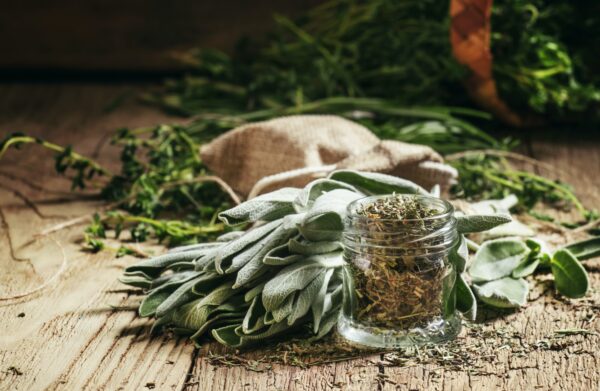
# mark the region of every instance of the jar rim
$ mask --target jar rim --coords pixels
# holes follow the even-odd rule
[[[412,222],[425,221],[431,221],[447,219],[453,215],[455,210],[453,205],[451,203],[444,199],[428,195],[414,194],[400,194],[390,193],[392,194],[375,195],[363,197],[352,201],[347,207],[347,216],[352,219],[358,219],[366,221],[389,222],[401,220],[399,219],[386,219],[372,218],[357,214],[355,206],[372,200],[387,198],[400,195],[400,196],[419,200],[433,201],[444,207],[441,213],[421,218],[411,219],[410,218],[402,219],[402,221]]]

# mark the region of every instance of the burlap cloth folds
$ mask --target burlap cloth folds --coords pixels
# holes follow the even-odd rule
[[[267,121],[242,125],[220,136],[201,148],[201,157],[208,167],[242,195],[250,197],[285,186],[301,187],[316,177],[321,176],[335,169],[353,169],[391,174],[411,180],[427,188],[439,183],[444,189],[453,182],[457,175],[453,168],[444,164],[441,156],[429,147],[389,140],[381,141],[365,127],[341,117],[329,115],[298,115],[277,118]]]

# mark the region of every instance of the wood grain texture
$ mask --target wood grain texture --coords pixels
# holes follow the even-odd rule
[[[115,281],[125,266],[135,261],[131,258],[115,258],[109,253],[91,254],[80,251],[80,226],[28,244],[36,232],[70,218],[95,211],[102,203],[88,197],[72,197],[67,180],[54,175],[50,154],[27,146],[22,152],[11,151],[0,163],[0,296],[15,294],[36,286],[52,276],[62,264],[64,248],[67,264],[65,273],[41,293],[25,300],[0,301],[0,390],[146,390],[328,390],[333,389],[356,390],[555,390],[599,389],[599,335],[580,335],[554,339],[558,346],[544,347],[544,341],[553,340],[556,330],[576,327],[600,333],[600,322],[596,316],[600,309],[600,261],[588,261],[593,290],[587,298],[566,300],[554,295],[547,278],[542,277],[533,290],[528,305],[522,310],[501,315],[483,312],[489,319],[476,329],[465,328],[459,337],[464,346],[475,346],[470,370],[433,364],[398,367],[386,354],[307,368],[275,364],[265,372],[255,372],[243,367],[227,367],[210,360],[210,354],[227,352],[223,347],[211,343],[197,350],[188,341],[167,336],[150,337],[147,322],[126,309],[114,310],[109,306],[134,306],[141,299],[137,292]],[[110,113],[103,111],[108,103],[125,92],[135,92],[150,86],[142,85],[78,83],[74,84],[6,84],[0,86],[0,137],[17,130],[39,135],[58,143],[74,145],[77,151],[93,155],[107,132],[122,126],[139,126],[174,120],[152,109],[129,102]],[[599,180],[595,174],[600,167],[600,141],[558,139],[535,137],[526,149],[534,156],[565,172],[556,175],[574,184],[587,205],[600,205]],[[116,151],[105,145],[99,152],[98,160],[112,169],[118,169]],[[249,354],[260,358],[261,351]]]

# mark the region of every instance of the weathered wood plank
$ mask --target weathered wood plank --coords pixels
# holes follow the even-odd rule
[[[34,235],[44,228],[75,216],[93,212],[100,204],[86,200],[70,200],[62,193],[54,195],[54,191],[69,191],[68,180],[57,178],[53,171],[50,154],[32,146],[21,152],[10,152],[0,163],[0,171],[11,174],[12,178],[3,176],[0,182],[0,208],[2,220],[0,231],[0,296],[14,295],[35,287],[55,274],[62,266],[64,249],[66,269],[57,281],[38,294],[21,300],[0,301],[0,389],[15,390],[72,389],[181,389],[191,363],[193,346],[184,340],[148,336],[148,322],[137,317],[134,311],[113,311],[108,305],[129,305],[140,299],[116,280],[125,265],[134,260],[125,258],[117,259],[110,253],[94,255],[82,252],[78,243],[81,238],[80,227],[58,233],[27,245]],[[126,90],[128,86],[73,85],[69,86],[8,85],[0,88],[3,103],[0,112],[1,138],[10,131],[19,130],[42,136],[58,143],[72,143],[85,154],[92,153],[98,141],[105,132],[123,125],[135,126],[155,123],[166,118],[153,110],[133,105],[111,114],[104,114],[102,110],[109,101]],[[110,165],[116,158],[108,148],[101,160]],[[21,177],[46,190],[35,189],[14,177]],[[35,209],[25,201],[24,196],[35,205]]]
[[[593,292],[588,298],[568,301],[552,295],[551,285],[540,283],[532,294],[533,301],[520,311],[490,320],[478,328],[464,330],[460,339],[464,346],[474,346],[472,372],[435,363],[404,368],[393,365],[388,356],[377,355],[357,360],[306,368],[275,364],[266,372],[255,372],[243,367],[227,367],[210,361],[209,352],[225,352],[223,347],[212,343],[198,350],[183,339],[148,336],[148,322],[125,310],[113,311],[108,305],[133,306],[140,297],[116,281],[123,267],[134,260],[127,258],[116,259],[109,253],[94,255],[82,252],[79,247],[80,229],[74,228],[25,246],[34,234],[65,219],[94,211],[101,203],[88,199],[72,199],[67,179],[57,178],[48,159],[51,155],[33,147],[20,153],[10,152],[0,165],[0,189],[0,296],[15,294],[34,287],[51,277],[62,266],[62,250],[52,239],[61,244],[66,254],[67,266],[59,281],[28,300],[0,303],[0,389],[32,390],[45,389],[183,389],[187,390],[222,389],[226,390],[249,389],[319,390],[334,389],[430,389],[434,390],[493,389],[596,389],[600,379],[597,369],[600,359],[598,334],[554,339],[556,329],[579,328],[600,332],[600,322],[595,316],[600,308],[599,261],[590,261]],[[134,126],[158,123],[168,118],[155,110],[130,103],[109,114],[102,111],[108,102],[125,91],[142,89],[138,86],[89,84],[0,85],[0,138],[10,131],[20,130],[42,136],[58,143],[72,143],[84,154],[93,154],[99,141],[106,132],[125,125]],[[534,156],[566,172],[561,179],[573,183],[587,205],[600,205],[599,180],[594,175],[600,165],[600,141],[534,139],[529,149]],[[113,169],[118,167],[114,150],[106,146],[98,159]],[[34,209],[22,196],[36,204]]]

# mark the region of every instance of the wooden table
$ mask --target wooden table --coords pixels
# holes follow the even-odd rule
[[[148,336],[148,321],[138,318],[134,311],[112,309],[140,298],[116,280],[123,268],[136,260],[128,257],[118,259],[106,252],[94,255],[80,251],[81,227],[76,227],[36,240],[34,235],[46,228],[76,216],[92,212],[102,205],[96,200],[71,196],[67,179],[57,177],[53,171],[51,154],[32,146],[21,152],[10,151],[0,163],[0,296],[17,295],[48,280],[62,267],[64,272],[37,294],[22,299],[0,301],[0,390],[83,389],[128,390],[179,390],[352,389],[511,390],[532,389],[597,390],[600,383],[599,335],[578,335],[563,337],[567,347],[533,349],[559,329],[576,328],[600,332],[600,321],[595,317],[600,307],[598,262],[588,263],[593,289],[587,298],[574,301],[561,299],[548,292],[538,296],[523,309],[488,321],[485,326],[490,330],[509,330],[509,338],[523,346],[522,354],[502,345],[502,339],[486,338],[487,356],[473,358],[478,370],[463,370],[431,364],[406,367],[390,366],[380,355],[303,369],[278,364],[263,372],[254,372],[246,368],[217,365],[207,357],[209,351],[224,351],[214,344],[198,349],[184,339]],[[9,84],[0,85],[0,137],[14,131],[24,131],[63,144],[73,144],[80,153],[94,155],[98,144],[107,133],[123,126],[139,126],[177,120],[131,101],[110,112],[105,111],[107,104],[124,93],[140,91],[148,84],[79,83]],[[524,141],[524,149],[528,154],[566,172],[564,179],[575,185],[585,203],[600,206],[600,140],[579,140],[574,133],[558,139],[536,136]],[[118,168],[116,151],[107,146],[100,151],[98,161],[111,167]],[[465,345],[475,341],[472,336],[463,338]]]

